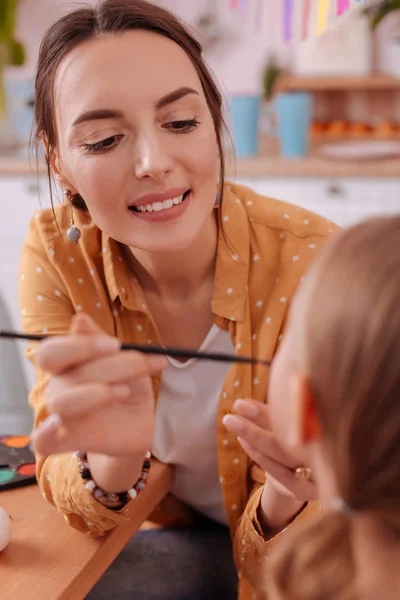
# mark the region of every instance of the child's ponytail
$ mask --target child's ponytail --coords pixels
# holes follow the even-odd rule
[[[286,534],[281,544],[277,546],[271,558],[269,575],[266,581],[267,595],[267,600],[352,600],[356,597],[353,592],[354,574],[353,559],[351,545],[351,522],[353,517],[342,511],[333,511],[328,513],[311,525],[307,523],[302,529],[298,529],[292,536]]]

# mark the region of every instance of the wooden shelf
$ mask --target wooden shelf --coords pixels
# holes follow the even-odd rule
[[[261,135],[260,146],[260,155],[245,159],[238,158],[236,161],[229,153],[226,157],[226,169],[227,179],[244,178],[274,178],[331,177],[382,178],[393,178],[400,179],[400,162],[399,158],[375,161],[350,161],[330,160],[319,155],[318,146],[322,140],[312,138],[309,156],[290,160],[280,156],[277,140],[270,140]],[[29,181],[36,182],[35,165],[30,164],[28,160],[0,157],[0,176],[25,176],[30,177]],[[39,165],[39,174],[46,177],[46,167],[42,161]],[[335,141],[329,138],[330,142]]]
[[[282,75],[278,80],[276,86],[276,92],[282,92],[306,91],[313,92],[336,91],[391,91],[400,90],[400,79],[381,73],[377,73],[364,77],[299,77],[289,74]]]

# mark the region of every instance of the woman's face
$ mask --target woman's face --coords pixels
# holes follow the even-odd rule
[[[191,245],[209,219],[216,199],[219,166],[217,141],[213,121],[205,99],[200,80],[190,59],[176,43],[160,35],[144,31],[129,31],[116,35],[108,35],[91,40],[74,49],[61,62],[56,75],[54,92],[58,141],[52,163],[64,186],[83,197],[94,221],[98,227],[123,244],[151,252],[183,250]]]

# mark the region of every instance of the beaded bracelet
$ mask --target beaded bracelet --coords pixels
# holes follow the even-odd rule
[[[86,452],[79,451],[75,453],[79,472],[86,488],[94,497],[98,501],[106,507],[110,509],[117,510],[123,507],[128,501],[137,497],[146,486],[151,465],[150,459],[151,455],[150,451],[146,453],[140,476],[135,485],[127,491],[119,493],[108,493],[99,488],[93,479],[89,466]]]

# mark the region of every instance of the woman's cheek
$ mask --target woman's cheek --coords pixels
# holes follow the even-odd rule
[[[107,204],[110,204],[110,208],[116,207],[116,198],[121,197],[121,193],[119,189],[122,178],[115,160],[110,156],[96,157],[76,167],[76,171],[79,175],[76,187],[85,200],[89,209],[94,213],[101,207],[102,212],[107,210]]]

